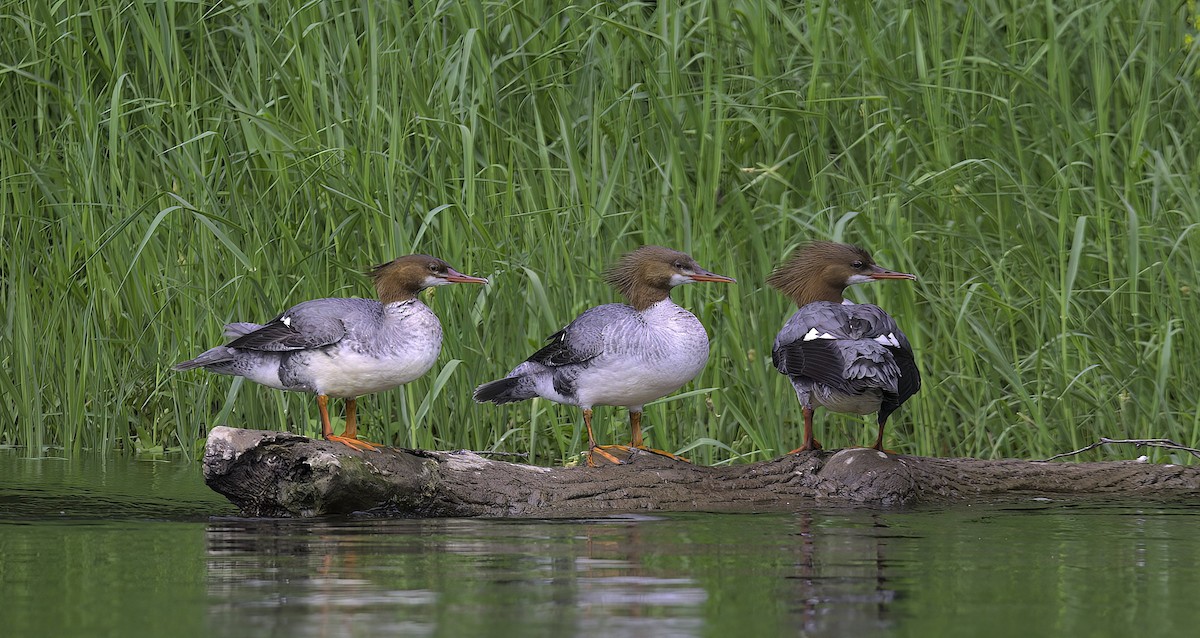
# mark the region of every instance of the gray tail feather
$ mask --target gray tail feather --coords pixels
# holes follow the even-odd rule
[[[264,325],[250,322],[235,322],[224,325],[224,336],[228,338],[240,337],[255,331]]]
[[[203,353],[194,359],[178,363],[172,366],[172,370],[183,371],[227,363],[233,360],[232,352],[227,346],[218,346]],[[235,322],[224,325],[224,336],[228,338],[240,337],[262,328],[262,324],[247,322]]]
[[[172,366],[172,370],[178,371],[182,371],[222,364],[233,360],[231,349],[224,346],[218,346],[203,353],[194,359],[178,363]]]
[[[498,404],[503,404],[525,400],[537,396],[524,377],[516,376],[502,379],[481,385],[475,390],[473,397],[476,402],[490,402]]]

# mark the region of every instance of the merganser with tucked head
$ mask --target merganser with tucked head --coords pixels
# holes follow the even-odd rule
[[[685,253],[657,246],[645,246],[624,256],[605,276],[605,281],[619,290],[631,304],[607,304],[587,310],[559,332],[548,338],[549,343],[511,371],[505,378],[478,386],[474,394],[475,401],[502,404],[538,397],[582,408],[588,435],[588,465],[595,465],[594,454],[618,465],[621,461],[606,450],[611,449],[628,451],[633,448],[679,458],[644,445],[641,430],[642,405],[678,390],[704,369],[710,351],[706,329],[694,315],[669,299],[672,287],[695,282],[736,282],[732,278],[708,272]],[[632,446],[597,446],[592,429],[592,408],[596,405],[626,406],[630,412]]]
[[[859,414],[878,413],[878,435],[873,449],[882,451],[884,427],[889,416],[920,388],[920,376],[910,344],[893,319],[882,308],[869,304],[855,304],[843,298],[845,287],[885,279],[916,279],[914,275],[882,269],[864,249],[852,245],[829,242],[815,242],[796,251],[792,257],[769,276],[767,283],[791,299],[800,308],[783,326],[774,343],[772,360],[776,368],[791,379],[803,409],[804,429],[803,445],[790,453],[822,449],[813,436],[812,423],[815,408],[821,406],[836,412]]]
[[[243,377],[272,388],[317,394],[324,439],[341,442],[355,449],[375,449],[375,445],[356,438],[356,397],[391,389],[419,378],[433,366],[441,348],[442,330],[436,315],[416,297],[425,288],[455,283],[487,283],[486,279],[461,274],[439,258],[419,254],[401,257],[370,270],[380,301],[357,298],[324,298],[304,302],[290,308],[265,325],[244,322],[225,325],[225,336],[236,339],[172,367],[180,371],[203,367],[213,373]],[[333,435],[327,406],[328,396],[346,398],[346,424],[344,436]]]

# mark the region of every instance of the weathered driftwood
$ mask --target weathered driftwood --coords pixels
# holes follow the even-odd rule
[[[470,452],[431,452],[392,448],[362,453],[342,445],[285,433],[217,427],[208,438],[204,460],[205,481],[250,516],[299,517],[366,512],[415,517],[572,517],[646,511],[795,511],[820,505],[890,506],[1043,496],[1052,498],[1113,497],[1200,502],[1200,468],[1129,461],[1085,463],[930,458],[883,454],[869,449],[812,452],[751,464],[720,467],[697,466],[646,453],[635,454],[625,466],[548,468],[490,460]]]

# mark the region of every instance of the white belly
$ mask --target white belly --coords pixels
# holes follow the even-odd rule
[[[614,304],[599,307],[583,315],[567,328],[580,331],[569,333],[577,343],[573,348],[585,355],[579,362],[558,366],[529,361],[518,366],[511,374],[531,381],[536,395],[561,403],[585,407],[597,405],[623,406],[637,409],[646,403],[675,392],[702,371],[708,359],[708,340],[706,332],[694,315],[665,299],[640,312]]]
[[[654,360],[616,362],[591,366],[580,374],[577,380],[579,404],[586,405],[639,406],[675,392],[689,382],[702,371],[707,360],[707,347],[699,351],[690,350]]]
[[[412,381],[428,372],[436,360],[440,348],[422,348],[398,356],[378,357],[365,355],[351,350],[343,350],[333,353],[315,355],[308,364],[313,385],[318,393],[336,397],[348,398],[388,390]]]

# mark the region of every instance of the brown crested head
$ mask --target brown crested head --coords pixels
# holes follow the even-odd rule
[[[642,247],[623,256],[617,263],[604,273],[604,280],[618,290],[636,310],[643,310],[668,297],[671,289],[679,285],[697,282],[714,282],[735,283],[734,279],[705,270],[688,254],[660,246],[650,246]]]
[[[487,279],[464,275],[453,268],[446,262],[438,258],[422,254],[415,254],[401,257],[374,267],[368,273],[373,280],[380,301],[385,304],[413,299],[422,290],[426,288],[454,283],[472,283],[487,284]]]
[[[816,301],[842,302],[844,289],[850,285],[882,279],[916,279],[914,275],[892,271],[879,267],[865,249],[849,244],[822,241],[808,244],[796,250],[786,262],[774,270],[766,283],[791,299],[800,307]]]

